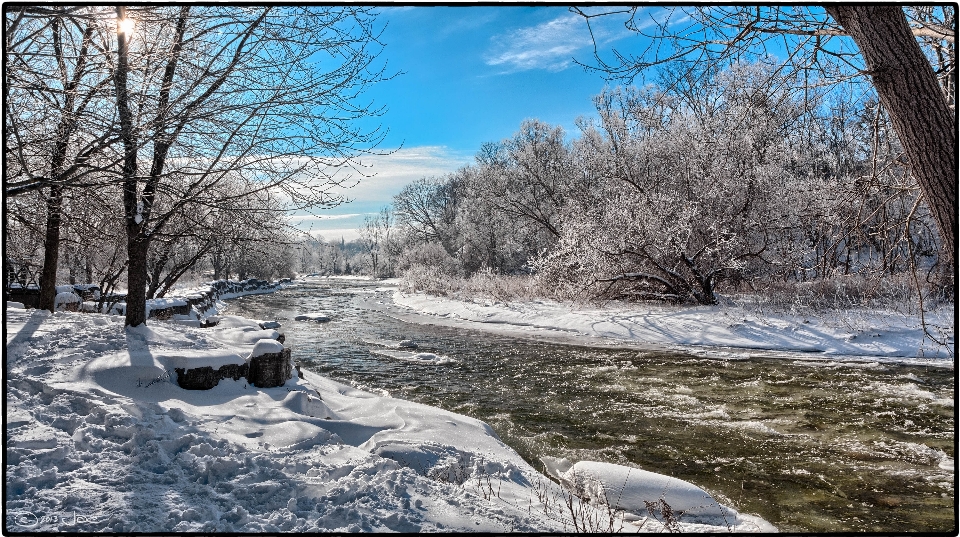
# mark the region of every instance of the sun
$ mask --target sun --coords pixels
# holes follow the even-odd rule
[[[125,18],[117,20],[117,27],[118,33],[122,33],[128,35],[132,33],[135,27],[135,20],[130,18]]]

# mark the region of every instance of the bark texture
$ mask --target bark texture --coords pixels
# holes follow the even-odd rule
[[[147,277],[146,256],[150,242],[144,231],[146,222],[142,215],[142,207],[138,202],[138,156],[136,135],[133,123],[133,114],[129,104],[129,94],[127,84],[127,77],[129,69],[128,56],[129,51],[127,37],[123,32],[117,32],[117,62],[114,74],[114,81],[116,92],[116,102],[120,124],[120,136],[123,144],[124,154],[122,169],[123,197],[128,256],[128,272],[125,322],[126,326],[136,326],[146,322],[146,291]],[[118,6],[116,9],[118,21],[126,18],[125,8]]]
[[[937,82],[936,76],[911,30],[901,7],[896,5],[828,5],[824,8],[854,40],[861,52],[881,102],[888,112],[895,130],[908,158],[917,181],[936,221],[951,268],[956,268],[956,248],[958,237],[957,202],[957,143],[956,120]]]

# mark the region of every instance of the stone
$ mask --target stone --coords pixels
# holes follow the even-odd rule
[[[220,380],[228,378],[234,380],[238,380],[247,376],[248,370],[248,364],[226,364],[215,370],[210,366],[189,369],[179,368],[174,369],[177,375],[177,383],[181,388],[193,390],[206,390],[211,389],[217,385]]]
[[[268,388],[281,386],[292,377],[291,352],[290,348],[284,348],[281,352],[261,354],[250,358],[248,371],[246,377],[249,383],[259,388]]]

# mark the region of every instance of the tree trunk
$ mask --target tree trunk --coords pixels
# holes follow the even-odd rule
[[[129,326],[136,326],[146,322],[147,261],[147,254],[149,246],[149,240],[145,237],[135,236],[128,239],[127,245],[128,255],[128,265],[126,307],[126,317],[125,324]]]
[[[133,115],[129,105],[129,98],[127,85],[128,61],[128,45],[126,35],[121,32],[117,32],[117,62],[114,74],[114,81],[116,89],[116,101],[120,123],[120,135],[124,148],[124,158],[122,167],[123,199],[128,255],[128,272],[125,325],[130,326],[137,326],[146,322],[146,259],[148,239],[143,232],[146,223],[142,215],[142,206],[138,205],[137,150],[137,142],[133,124]],[[118,21],[125,18],[125,9],[119,5],[116,9]]]
[[[50,194],[46,201],[47,215],[44,245],[44,263],[39,283],[40,287],[39,308],[54,311],[55,303],[62,213],[63,179],[68,147],[77,122],[74,111],[77,87],[83,74],[90,40],[92,35],[92,27],[88,26],[84,32],[73,78],[68,81],[60,33],[60,19],[55,17],[52,23],[55,55],[60,71],[60,77],[65,89],[65,98],[51,156],[50,183]]]
[[[59,184],[51,184],[50,193],[46,201],[47,211],[46,227],[44,245],[44,262],[39,283],[40,288],[39,303],[39,308],[54,312],[55,308],[56,289],[61,226],[62,196],[63,187]]]
[[[957,201],[957,138],[955,117],[948,106],[933,70],[911,31],[901,5],[827,5],[825,9],[853,39],[861,51],[881,102],[890,115],[894,128],[911,164],[913,173],[937,223],[949,266],[956,267],[956,246],[958,238]]]

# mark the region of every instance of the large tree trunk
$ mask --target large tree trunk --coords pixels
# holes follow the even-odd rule
[[[915,177],[936,221],[949,265],[956,267],[956,248],[958,237],[957,202],[957,144],[956,121],[939,86],[934,72],[911,31],[901,5],[828,5],[824,8],[853,39],[861,51],[881,102],[888,112],[896,132],[910,162]]]
[[[47,214],[44,247],[44,262],[39,281],[40,290],[39,299],[39,308],[55,312],[55,303],[60,239],[62,206],[62,195],[63,187],[59,184],[53,184],[50,188],[50,193],[46,200]]]
[[[120,124],[120,134],[124,149],[124,158],[122,167],[123,199],[128,254],[126,311],[125,326],[137,326],[146,322],[146,285],[147,277],[146,256],[149,243],[143,229],[147,225],[142,213],[143,208],[138,199],[138,156],[136,136],[133,123],[133,115],[129,105],[129,97],[127,85],[127,75],[129,70],[127,36],[121,32],[117,32],[117,62],[114,74],[114,80],[116,91],[116,102]],[[119,5],[116,9],[118,21],[125,18],[125,9]]]
[[[136,326],[146,322],[147,261],[149,242],[147,237],[136,236],[128,237],[127,247],[128,253],[127,291],[126,302],[126,317],[125,324],[129,326]]]

